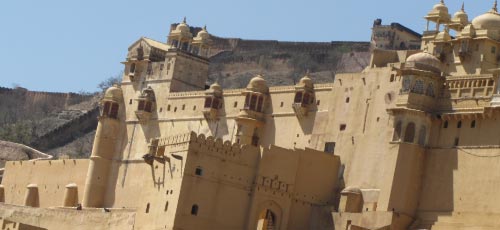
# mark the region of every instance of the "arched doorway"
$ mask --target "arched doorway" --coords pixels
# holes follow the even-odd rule
[[[264,209],[259,215],[259,217],[257,225],[257,230],[273,230],[277,229],[276,226],[276,216],[271,210],[267,209]]]

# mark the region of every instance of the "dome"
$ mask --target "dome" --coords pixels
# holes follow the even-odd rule
[[[247,86],[247,89],[253,91],[263,93],[267,93],[268,91],[267,83],[261,75],[258,75],[253,78],[252,78]]]
[[[361,190],[357,187],[353,187],[349,186],[350,187],[347,187],[341,191],[341,194],[361,194]]]
[[[477,29],[500,29],[500,16],[497,11],[495,6],[492,10],[473,19],[472,22],[473,26]]]
[[[189,32],[189,27],[186,22],[186,18],[184,17],[183,21],[179,24],[177,25],[176,30],[179,31],[184,32],[182,33]]]
[[[206,29],[206,26],[204,26],[202,30],[198,32],[197,37],[198,39],[202,39],[204,40],[208,39],[210,35],[209,34]]]
[[[222,91],[222,87],[216,82],[212,84],[211,84],[209,89],[215,91]]]
[[[462,7],[461,10],[455,13],[452,19],[452,22],[459,23],[465,25],[468,23],[468,16],[464,10],[464,6],[462,3]]]
[[[444,12],[448,13],[448,9],[444,3],[444,1],[442,0],[441,2],[435,5],[434,4],[433,11],[440,12]]]
[[[106,90],[104,97],[104,99],[112,100],[116,102],[118,102],[122,100],[123,96],[122,89],[116,84]]]
[[[298,86],[302,87],[311,88],[313,87],[313,82],[311,78],[307,75],[303,76],[305,77],[302,77],[297,85]]]
[[[408,67],[413,67],[413,68],[425,70],[437,72],[441,72],[441,63],[439,59],[432,55],[426,52],[421,52],[412,55],[407,58],[406,62]]]
[[[434,5],[432,10],[428,13],[427,18],[428,18],[434,21],[439,19],[440,23],[451,20],[450,19],[450,17],[448,9],[443,0],[441,0],[439,4]]]

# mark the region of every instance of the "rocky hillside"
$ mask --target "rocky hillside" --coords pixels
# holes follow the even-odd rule
[[[47,92],[35,92],[22,88],[18,87],[13,89],[7,88],[0,88],[0,140],[18,143],[30,146],[47,152],[52,146],[46,147],[42,146],[48,141],[43,142],[49,137],[52,137],[56,131],[61,138],[54,142],[56,147],[62,143],[72,141],[67,138],[76,139],[88,132],[91,132],[95,127],[96,122],[90,125],[90,130],[84,131],[85,133],[72,132],[71,135],[64,136],[61,127],[66,127],[68,123],[73,123],[84,116],[97,108],[98,94],[57,93]],[[86,148],[80,155],[87,155],[90,150]],[[4,152],[8,150],[2,150],[5,146],[0,146],[0,152]],[[90,122],[95,121],[95,116],[88,121]]]
[[[213,45],[208,84],[217,81],[226,88],[238,88],[245,87],[251,77],[257,74],[263,74],[270,85],[286,85],[293,84],[309,70],[314,82],[330,82],[334,80],[336,72],[359,72],[369,64],[369,42],[328,42],[318,43],[265,41],[221,38],[213,36]],[[67,156],[74,158],[84,158],[90,155],[97,122],[99,93],[91,94],[35,92],[19,87],[14,89],[0,88],[0,140],[25,144],[57,157]],[[6,149],[0,145],[0,152],[12,151]]]
[[[263,74],[270,85],[288,85],[293,84],[299,79],[308,71],[311,73],[317,83],[333,81],[336,73],[359,72],[365,68],[369,63],[370,55],[370,42],[288,42],[234,39],[221,38],[212,36],[213,44],[209,78],[210,82],[217,81],[226,88],[240,88],[246,86],[250,78],[257,74]]]

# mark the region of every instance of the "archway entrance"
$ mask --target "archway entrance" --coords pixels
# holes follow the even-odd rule
[[[259,217],[257,225],[257,230],[276,230],[276,216],[273,212],[268,209],[264,210],[259,214]]]

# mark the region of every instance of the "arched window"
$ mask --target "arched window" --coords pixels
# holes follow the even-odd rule
[[[119,107],[118,103],[113,102],[109,101],[105,101],[107,102],[104,102],[102,113],[101,115],[104,117],[107,117],[117,119]]]
[[[424,144],[425,146],[426,134],[426,127],[423,125],[420,127],[419,134],[418,144],[423,146]]]
[[[434,92],[434,88],[432,83],[429,83],[426,90],[426,95],[432,97],[436,96],[435,95]]]
[[[306,93],[308,92],[304,93],[304,96],[302,102],[303,106],[305,106],[309,104],[310,102],[310,93]]]
[[[469,127],[474,128],[476,127],[476,122],[474,119],[471,123],[471,126]]]
[[[421,80],[416,80],[415,84],[412,90],[413,93],[422,94],[424,93],[424,82]]]
[[[212,108],[215,109],[219,109],[221,104],[219,98],[215,97],[213,99]]]
[[[196,216],[198,213],[199,208],[197,204],[194,204],[191,209],[191,215],[192,215]]]
[[[443,128],[448,128],[448,121],[445,121],[443,125]]]
[[[409,76],[404,76],[403,79],[403,92],[408,92],[410,89],[411,81],[411,77]]]
[[[149,213],[150,205],[150,203],[147,203],[146,209],[145,213]]]
[[[245,99],[244,109],[250,109],[250,102],[251,94],[249,93],[247,93]]]
[[[257,112],[263,112],[263,97],[264,96],[260,95],[258,97],[258,105],[256,109]]]
[[[402,127],[402,122],[400,121],[398,121],[395,127],[393,137],[393,141],[400,141],[401,137]]]
[[[256,94],[252,94],[250,104],[250,110],[255,110],[257,102],[257,96]]]
[[[136,64],[134,63],[132,63],[130,67],[130,71],[128,72],[133,73],[134,73],[136,68]]]
[[[302,99],[302,92],[300,91],[298,92],[296,92],[294,100],[294,103],[301,103]]]
[[[457,126],[457,128],[461,128],[462,124],[462,121],[458,121]]]
[[[415,135],[415,124],[412,122],[407,125],[404,138],[404,142],[413,143]]]
[[[205,99],[204,108],[210,108],[212,104],[212,97],[208,97]]]

